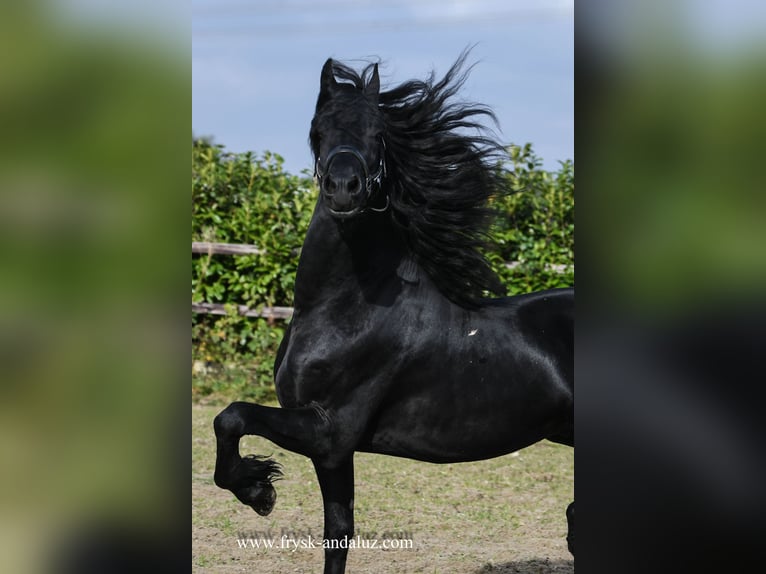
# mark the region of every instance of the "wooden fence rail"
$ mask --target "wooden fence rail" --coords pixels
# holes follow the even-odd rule
[[[192,242],[192,253],[203,254],[216,254],[239,255],[249,255],[247,254],[260,255],[265,254],[265,250],[251,244],[233,244],[205,242]]]
[[[243,305],[236,305],[236,309],[239,315],[250,317],[263,317],[269,319],[289,319],[293,313],[293,308],[280,306],[270,307],[265,307],[257,309],[253,309]],[[201,303],[192,303],[192,311],[196,313],[219,315],[227,315],[226,304],[210,303],[203,302]]]
[[[202,254],[247,255],[251,254],[262,255],[266,251],[253,244],[236,244],[205,242],[192,242],[192,253]],[[293,308],[280,306],[258,308],[254,309],[243,305],[235,305],[239,315],[250,317],[263,317],[269,319],[289,319],[293,313]],[[201,303],[192,303],[192,312],[202,314],[227,315],[226,305],[215,303],[199,302]],[[574,266],[559,264],[548,264],[547,268],[557,273],[563,273]],[[508,268],[514,268],[520,266],[521,262],[509,262],[504,264]]]

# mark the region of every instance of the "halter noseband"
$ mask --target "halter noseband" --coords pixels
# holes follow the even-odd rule
[[[368,202],[373,192],[373,185],[377,183],[379,190],[382,186],[382,181],[386,174],[385,153],[386,149],[384,141],[381,138],[381,158],[377,170],[374,174],[370,174],[366,160],[362,154],[356,147],[348,145],[340,145],[331,149],[326,158],[324,170],[320,168],[320,159],[318,156],[315,163],[314,175],[321,188],[321,184],[323,179],[327,174],[332,164],[333,159],[339,155],[345,153],[353,155],[362,167],[364,178],[365,188]],[[366,206],[358,211],[360,213],[368,209],[377,212],[382,212],[387,210],[389,206],[389,198],[386,193],[386,202],[385,206],[381,208],[377,208],[370,206]]]

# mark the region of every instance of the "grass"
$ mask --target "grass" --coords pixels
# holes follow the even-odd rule
[[[350,552],[348,571],[366,573],[413,573],[442,572],[465,573],[572,573],[573,563],[566,549],[566,507],[573,497],[573,450],[544,441],[517,453],[482,462],[438,465],[363,453],[355,455],[355,522],[357,532],[369,538],[387,533],[414,540],[413,550],[359,550]],[[195,571],[215,572],[254,571],[321,571],[322,549],[240,549],[235,538],[241,533],[276,536],[287,533],[321,539],[323,524],[321,499],[312,464],[307,458],[281,449],[259,437],[243,437],[241,453],[271,454],[284,466],[285,478],[276,484],[278,499],[274,512],[263,518],[238,502],[230,492],[219,489],[211,482],[216,453],[211,421],[221,407],[217,405],[193,405],[192,410],[193,560]]]
[[[254,364],[249,367],[231,365],[227,366],[198,366],[192,369],[192,401],[199,404],[216,405],[225,405],[236,400],[243,400],[264,404],[276,402],[276,394],[273,383],[272,364]]]

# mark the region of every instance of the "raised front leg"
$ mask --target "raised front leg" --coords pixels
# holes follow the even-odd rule
[[[348,550],[348,541],[353,538],[354,525],[353,521],[354,489],[353,455],[336,467],[330,468],[323,466],[321,461],[313,460],[323,497],[324,515],[324,538],[326,542],[324,574],[344,574]]]
[[[249,456],[241,457],[239,453],[239,441],[243,435],[259,435],[286,449],[313,458],[326,456],[330,448],[330,423],[321,407],[315,406],[290,409],[268,407],[244,402],[234,402],[213,419],[217,448],[216,465],[214,479],[217,486],[232,491],[241,502],[252,507],[257,513],[264,516],[270,513],[276,500],[276,494],[271,482],[282,475],[279,464],[267,457]]]

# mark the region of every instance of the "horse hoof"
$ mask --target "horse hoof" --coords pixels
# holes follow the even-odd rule
[[[262,516],[266,516],[270,514],[276,502],[276,491],[270,484],[262,484],[241,488],[233,492],[235,495],[243,504],[250,506],[257,513]]]

